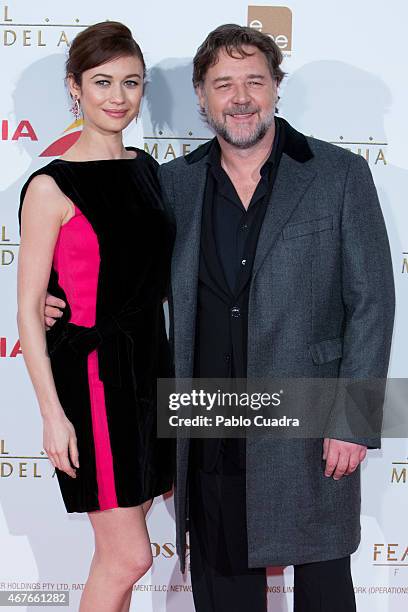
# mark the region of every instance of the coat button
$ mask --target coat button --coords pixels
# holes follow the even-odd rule
[[[234,318],[239,318],[241,313],[240,312],[240,308],[236,306],[234,306],[233,308],[232,306],[230,313],[231,311],[231,316]]]
[[[229,354],[225,354],[225,361],[228,362],[231,360],[231,355]]]
[[[241,265],[244,266],[245,266],[247,261],[248,260],[244,259],[241,261]]]

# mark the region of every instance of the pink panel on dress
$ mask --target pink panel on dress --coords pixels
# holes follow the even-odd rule
[[[99,248],[97,237],[90,223],[75,205],[75,215],[67,223],[62,226],[55,246],[53,263],[58,276],[58,281],[65,293],[71,309],[71,323],[87,327],[95,326],[96,316],[96,302],[100,261]],[[98,497],[101,510],[118,507],[115,486],[112,456],[106,410],[104,387],[99,378],[97,350],[88,354],[88,379],[90,394],[91,415],[94,440],[98,490]]]

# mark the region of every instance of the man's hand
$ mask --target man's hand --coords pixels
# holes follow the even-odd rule
[[[357,444],[334,439],[325,438],[323,446],[323,458],[326,462],[325,475],[327,477],[333,476],[333,480],[339,480],[342,476],[351,474],[365,458],[367,451],[367,447],[362,445]]]
[[[66,304],[63,300],[55,297],[48,293],[47,292],[44,314],[44,318],[45,326],[47,330],[51,328],[55,323],[57,319],[61,317],[63,313],[63,309],[65,308]]]

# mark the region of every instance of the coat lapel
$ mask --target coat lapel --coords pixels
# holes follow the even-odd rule
[[[197,295],[202,211],[207,177],[207,166],[204,159],[194,164],[186,165],[175,177],[174,189],[176,194],[174,211],[177,225],[177,233],[172,262],[172,288],[175,317],[174,324],[174,332],[175,350],[177,357],[177,375],[181,377],[190,377],[192,373]]]
[[[283,153],[276,179],[270,198],[265,215],[259,236],[252,275],[252,281],[262,265],[265,258],[276,242],[283,228],[298,205],[315,177],[315,173],[312,168],[307,164],[298,162],[285,153]]]

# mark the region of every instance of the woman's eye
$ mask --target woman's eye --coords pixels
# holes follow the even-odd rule
[[[140,82],[132,80],[128,80],[124,82],[127,87],[129,87],[133,88],[138,86]],[[100,80],[96,81],[96,84],[101,87],[107,87],[110,85],[110,81],[105,79]]]

